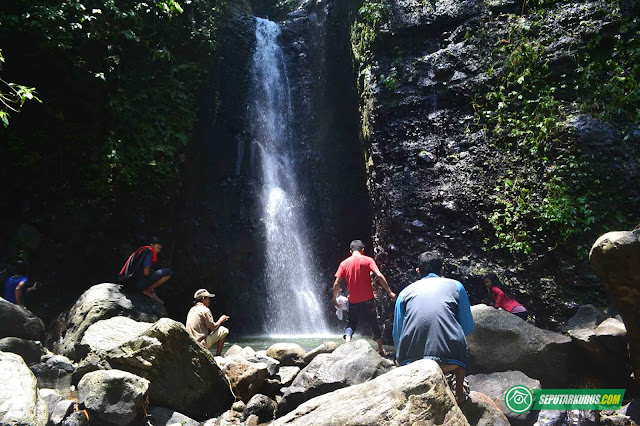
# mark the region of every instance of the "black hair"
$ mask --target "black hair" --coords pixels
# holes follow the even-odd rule
[[[437,251],[429,251],[421,254],[418,258],[418,265],[419,273],[424,276],[430,273],[441,274],[442,270],[443,262],[443,258],[441,254]]]
[[[488,279],[492,284],[493,285],[502,288],[502,284],[500,280],[497,275],[493,272],[491,272],[487,274],[486,273],[485,278]]]
[[[156,244],[162,244],[162,241],[156,236],[152,236],[149,240],[149,245]]]
[[[486,273],[485,278],[490,280],[493,286],[498,287],[508,298],[516,300],[514,295],[509,288],[505,287],[499,278],[494,272],[491,272],[487,274]]]
[[[362,251],[364,248],[365,247],[363,242],[360,240],[353,240],[350,244],[350,251]]]
[[[15,275],[23,275],[23,276],[28,274],[28,263],[24,261],[17,261],[15,267]]]

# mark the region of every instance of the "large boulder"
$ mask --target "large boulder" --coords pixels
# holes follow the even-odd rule
[[[67,311],[61,314],[54,322],[50,328],[47,338],[47,346],[57,353],[67,356],[76,361],[80,360],[86,353],[88,348],[81,343],[87,329],[93,324],[101,320],[105,320],[117,316],[124,316],[140,322],[154,323],[159,319],[167,315],[163,304],[141,294],[126,294],[122,292],[122,286],[109,283],[104,283],[93,286],[83,293],[73,306]]]
[[[295,343],[276,343],[268,348],[266,354],[268,356],[279,361],[281,366],[296,366],[300,367],[305,366],[304,359],[306,352],[301,346]]]
[[[235,395],[239,397],[242,401],[247,402],[255,395],[260,392],[265,380],[269,375],[268,369],[266,363],[251,362],[239,355],[229,358],[219,358],[219,364],[229,380],[232,389]]]
[[[89,351],[104,350],[110,350],[136,337],[144,332],[154,324],[150,323],[136,321],[124,316],[117,316],[105,320],[101,320],[89,326],[82,337],[81,344],[87,345]]]
[[[39,362],[41,357],[45,354],[44,348],[39,341],[27,340],[14,337],[7,337],[0,339],[0,351],[14,353],[21,356],[27,365],[31,365]]]
[[[86,408],[92,416],[96,416],[101,421],[117,425],[127,425],[143,415],[145,401],[149,387],[149,381],[130,373],[118,370],[109,370],[105,371],[97,371],[86,374],[80,381],[78,385],[78,402]]]
[[[45,327],[43,322],[38,317],[28,310],[20,307],[0,297],[0,338],[7,337],[15,337],[27,340],[44,341],[45,337]]]
[[[527,375],[540,380],[545,387],[561,386],[566,385],[568,367],[568,362],[573,346],[569,337],[558,333],[540,329],[513,314],[481,304],[471,307],[476,329],[467,337],[470,353],[470,369],[477,373],[487,373],[514,370],[521,371]]]
[[[75,411],[75,407],[76,403],[72,400],[66,399],[59,402],[54,408],[50,414],[49,418],[50,425],[57,426],[63,423],[63,421]]]
[[[35,377],[19,355],[11,353],[0,352],[0,375],[2,382],[0,389],[0,425],[21,425],[46,426],[48,419],[48,411],[46,402],[40,397]]]
[[[363,383],[387,372],[393,368],[392,362],[381,357],[366,340],[358,340],[357,341],[345,344],[341,346],[330,354],[320,354],[296,376],[290,387],[285,390],[283,397],[278,406],[277,413],[279,417],[289,412],[305,401],[320,395],[345,387]]]
[[[42,387],[39,391],[39,395],[42,400],[46,403],[48,412],[49,419],[58,403],[64,399],[62,395],[58,390],[54,389],[46,389],[48,388],[42,389]]]
[[[447,385],[443,374],[438,364],[430,360],[421,360],[405,366],[397,368],[372,380],[319,396],[307,401],[285,416],[273,421],[272,426],[289,425],[360,425],[407,424],[442,425],[452,426],[469,424],[462,412],[455,402],[453,394]],[[317,359],[329,355],[319,355]]]
[[[471,426],[512,426],[512,425],[500,409],[490,397],[479,392],[471,391],[466,401],[459,406]]]
[[[541,389],[540,381],[531,378],[519,371],[508,371],[486,374],[477,374],[466,376],[471,389],[489,397],[508,419],[510,424],[514,426],[519,425],[523,426],[532,424],[537,419],[537,413],[530,411],[525,413],[519,414],[511,412],[506,406],[504,401],[504,397],[509,388],[516,385],[523,385],[531,389]]]
[[[640,294],[638,290],[640,286],[640,229],[630,231],[610,232],[601,236],[592,246],[589,257],[591,264],[606,286],[611,300],[620,313],[626,326],[632,367],[635,373],[635,380],[640,382]]]
[[[96,369],[117,369],[129,372],[150,381],[149,396],[151,404],[167,407],[200,421],[216,416],[228,409],[235,399],[226,376],[214,360],[210,352],[191,338],[182,324],[167,318],[162,318],[143,333],[117,347],[108,350],[91,352],[78,367],[78,371],[90,371],[92,366]]]

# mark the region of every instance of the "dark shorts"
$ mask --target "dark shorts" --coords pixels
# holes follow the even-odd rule
[[[368,323],[371,328],[373,340],[381,339],[381,331],[379,326],[375,304],[375,298],[367,301],[359,303],[349,303],[347,313],[347,325],[344,332],[345,335],[352,336],[357,329],[360,317],[364,318],[366,324]]]
[[[144,277],[135,282],[135,286],[137,290],[143,291],[157,282],[164,277],[169,276],[173,273],[170,268],[163,268],[152,272],[148,277]]]

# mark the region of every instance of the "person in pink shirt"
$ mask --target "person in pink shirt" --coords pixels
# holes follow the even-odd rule
[[[340,308],[337,299],[342,280],[346,281],[348,293],[347,324],[344,331],[344,337],[347,342],[351,341],[353,334],[357,328],[360,316],[365,317],[366,322],[370,325],[374,339],[378,344],[378,352],[384,355],[380,328],[378,323],[371,278],[372,272],[392,300],[396,301],[396,294],[390,290],[386,279],[372,258],[364,255],[364,245],[361,240],[355,240],[350,243],[351,256],[341,262],[335,275],[336,279],[333,288],[333,301],[336,308]]]
[[[526,321],[528,317],[528,313],[525,307],[515,300],[509,291],[505,292],[501,287],[501,283],[496,274],[492,272],[486,275],[484,279],[486,285],[489,291],[494,304],[494,307],[498,309],[502,309],[518,316]]]

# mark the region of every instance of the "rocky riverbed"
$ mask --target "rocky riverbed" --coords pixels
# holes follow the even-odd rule
[[[183,324],[165,317],[162,305],[150,299],[123,293],[119,285],[107,283],[92,286],[48,330],[29,312],[0,298],[0,317],[3,325],[0,337],[0,370],[4,381],[0,393],[0,424],[18,425],[143,425],[212,425],[357,424],[520,425],[633,424],[635,387],[632,381],[626,342],[626,329],[620,317],[608,317],[594,306],[584,305],[559,333],[541,329],[511,314],[480,304],[471,308],[477,326],[468,339],[472,357],[468,379],[471,390],[468,400],[458,406],[439,366],[428,359],[397,368],[392,360],[379,355],[365,339],[343,344],[329,341],[309,351],[292,342],[283,341],[261,351],[233,344],[222,357],[215,357],[189,336]],[[517,415],[506,409],[503,396],[512,385],[523,384],[531,389],[585,387],[588,380],[592,388],[626,388],[630,405],[617,412],[529,412]]]

